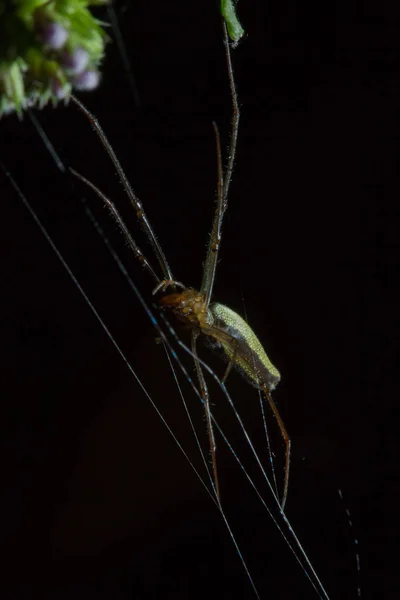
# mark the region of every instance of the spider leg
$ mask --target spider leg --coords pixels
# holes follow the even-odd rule
[[[152,291],[152,295],[156,295],[159,291],[165,292],[168,287],[179,287],[182,289],[186,289],[186,286],[182,283],[181,282],[170,279],[162,279]]]
[[[81,181],[96,193],[109,209],[112,215],[123,234],[128,244],[134,253],[139,262],[150,274],[159,283],[159,278],[143,253],[133,238],[129,230],[113,202],[98,188],[90,181],[72,168],[68,168],[72,175]]]
[[[232,337],[233,341],[232,346],[234,347],[233,354],[229,361],[223,377],[222,379],[222,383],[226,384],[225,383],[236,361],[237,352],[238,346],[238,342],[239,341]]]
[[[229,187],[231,181],[236,152],[240,116],[240,112],[230,53],[230,48],[229,39],[225,22],[223,22],[223,34],[229,83],[231,93],[232,105],[232,120],[230,141],[228,153],[228,162],[225,175],[223,173],[220,138],[218,129],[215,123],[213,123],[216,138],[218,177],[217,182],[217,205],[212,226],[210,240],[208,247],[201,286],[201,293],[204,295],[207,308],[211,300],[217,265],[221,238],[221,231],[224,214],[227,208]]]
[[[223,378],[221,380],[224,385],[233,367],[237,361],[237,357],[239,345],[239,340],[233,336],[219,328],[220,327],[212,325],[208,326],[202,327],[201,332],[205,335],[210,337],[217,341],[223,346],[225,353],[229,358],[229,362],[226,368]],[[233,355],[229,356],[227,351],[226,346],[230,347]]]
[[[197,350],[197,339],[199,335],[198,331],[193,330],[191,337],[191,349],[195,359],[195,366],[201,394],[204,404],[209,440],[211,459],[216,497],[219,504],[221,506],[221,501],[217,468],[216,455],[216,446],[209,400],[209,394],[203,371],[199,362],[197,359],[198,355]]]
[[[265,384],[262,384],[262,389],[269,403],[271,409],[277,421],[280,428],[283,439],[285,443],[286,450],[285,451],[285,465],[284,486],[282,499],[281,506],[282,510],[284,510],[287,498],[288,490],[289,479],[290,459],[291,441],[279,412],[268,388]]]
[[[168,280],[173,280],[172,273],[164,253],[158,241],[152,228],[142,205],[139,199],[134,192],[122,167],[96,116],[91,113],[75,96],[70,95],[70,98],[78,107],[88,120],[108,154],[121,180],[123,186],[132,206],[136,212],[136,216],[142,227],[153,249],[162,271],[164,278]]]

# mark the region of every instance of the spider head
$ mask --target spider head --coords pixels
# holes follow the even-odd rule
[[[165,295],[159,301],[160,306],[172,312],[176,318],[193,328],[198,328],[200,329],[204,320],[204,316],[207,312],[203,295],[192,288],[188,288],[183,291]]]

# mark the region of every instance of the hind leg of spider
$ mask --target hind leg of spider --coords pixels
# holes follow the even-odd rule
[[[287,498],[288,491],[289,477],[290,461],[291,441],[281,417],[275,403],[267,386],[263,383],[262,389],[267,399],[271,409],[276,419],[280,428],[283,439],[285,443],[285,463],[284,486],[281,504],[282,511],[284,510]]]
[[[212,418],[210,409],[209,394],[207,386],[201,366],[197,358],[198,357],[197,350],[197,339],[199,335],[199,332],[193,330],[191,337],[191,348],[194,358],[197,377],[204,405],[209,441],[211,459],[213,474],[215,495],[219,505],[221,505],[220,493],[216,457],[216,444],[212,422]]]

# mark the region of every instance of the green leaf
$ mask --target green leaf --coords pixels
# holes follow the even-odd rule
[[[235,6],[233,0],[221,0],[221,13],[225,21],[230,39],[234,42],[237,43],[241,38],[244,34],[244,30],[239,21],[236,15]]]

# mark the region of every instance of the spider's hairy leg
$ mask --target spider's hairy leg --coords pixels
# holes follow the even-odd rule
[[[216,445],[211,413],[210,406],[209,394],[203,371],[200,363],[197,359],[197,339],[199,335],[198,331],[192,329],[191,344],[192,352],[194,356],[195,367],[205,411],[209,441],[212,466],[215,489],[215,494],[219,505],[221,504],[221,500],[217,467],[216,454]]]

